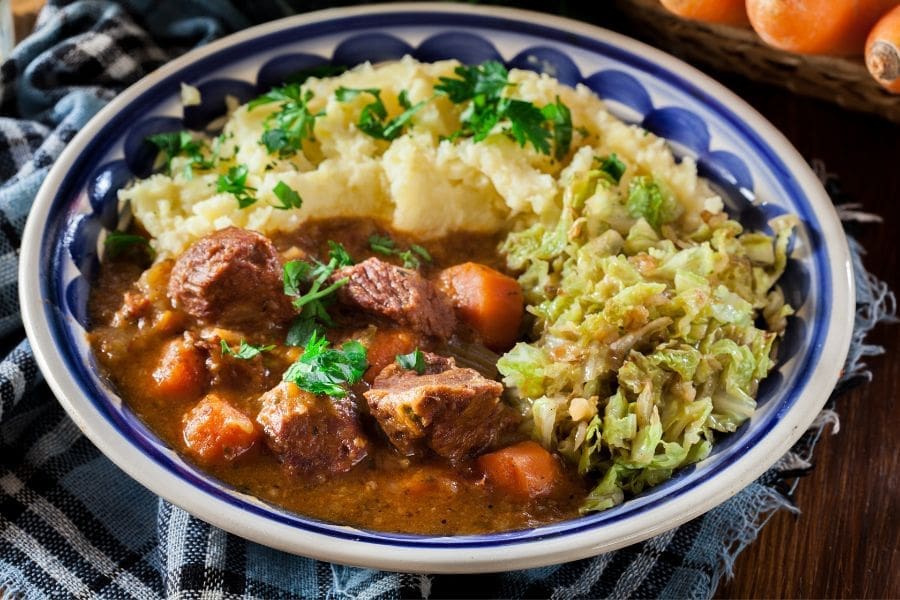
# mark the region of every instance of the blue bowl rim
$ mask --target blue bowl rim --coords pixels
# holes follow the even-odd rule
[[[212,63],[225,64],[249,44],[257,45],[265,41],[269,48],[278,46],[284,39],[303,33],[338,31],[351,31],[363,22],[375,26],[388,14],[393,25],[420,24],[423,20],[430,25],[451,26],[471,26],[500,29],[514,29],[518,32],[540,36],[604,54],[626,62],[696,98],[711,107],[747,140],[751,140],[770,165],[774,165],[795,189],[801,207],[812,209],[810,202],[789,169],[762,137],[718,99],[669,69],[661,66],[659,62],[637,55],[601,38],[622,38],[594,28],[593,35],[576,34],[571,28],[562,29],[539,23],[561,20],[531,13],[504,9],[481,10],[479,14],[439,5],[387,5],[382,7],[369,7],[366,15],[341,9],[310,14],[283,20],[275,24],[281,27],[262,35],[251,35],[257,28],[223,40],[202,58],[195,60],[189,55],[165,68],[161,78],[129,100],[129,108],[142,101],[148,101],[153,93],[182,80],[193,80],[185,74],[210,67]],[[84,387],[85,365],[72,353],[73,343],[70,330],[52,305],[61,306],[60,288],[51,289],[51,274],[58,274],[63,261],[61,244],[56,243],[64,228],[54,226],[70,216],[63,206],[67,198],[71,200],[71,190],[82,189],[88,173],[75,170],[86,155],[97,149],[98,138],[115,140],[117,136],[99,135],[108,132],[124,118],[121,109],[118,113],[106,110],[95,118],[95,122],[102,122],[102,129],[90,139],[75,139],[69,148],[81,147],[81,155],[61,157],[59,164],[73,163],[50,202],[51,218],[46,220],[41,238],[39,272],[41,298],[52,300],[44,304],[44,318],[53,325],[50,331],[53,341],[60,344],[68,378],[78,374],[74,379],[80,390],[108,420],[111,416],[92,390]],[[572,534],[608,524],[609,520],[584,518],[561,525],[502,534],[445,538],[426,538],[367,532],[300,519],[306,523],[290,523],[325,535],[343,537],[350,540],[424,548],[432,547],[481,548],[527,542]],[[746,443],[748,448],[770,432],[793,404],[807,382],[802,382],[793,392],[764,430],[757,430],[757,435]],[[826,259],[820,264],[818,284],[824,298],[831,297],[829,264]],[[828,329],[821,329],[812,345],[812,353],[807,355],[807,365],[815,365],[824,348],[823,337]],[[261,509],[231,495],[223,496],[216,488],[203,490],[225,501],[259,513]],[[614,520],[623,520],[649,510],[650,506],[641,506],[621,513]],[[824,322],[830,318],[830,303],[823,302]],[[28,330],[37,354],[42,342]],[[811,223],[818,225],[814,211],[804,216]],[[692,490],[697,486],[692,485],[681,489],[674,497]],[[43,188],[38,196],[45,200],[51,192]],[[263,510],[267,518],[279,519],[279,515]],[[651,56],[657,53],[630,41]],[[692,70],[681,65],[680,71],[690,74]],[[329,18],[335,12],[352,13]],[[39,227],[29,221],[29,231]],[[704,476],[708,479],[717,473],[712,471]],[[75,409],[62,402],[71,413]],[[65,396],[53,386],[59,397]],[[811,369],[807,374],[807,381],[812,375]],[[54,266],[49,274],[47,266]],[[23,268],[27,265],[23,255]],[[28,304],[23,301],[23,311]],[[324,19],[316,23],[316,17]],[[273,28],[271,24],[261,28]],[[80,424],[82,420],[73,415]]]

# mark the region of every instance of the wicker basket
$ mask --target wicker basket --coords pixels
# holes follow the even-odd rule
[[[685,20],[669,12],[660,5],[659,0],[614,0],[620,12],[643,32],[648,40],[663,49],[691,62],[742,75],[753,80],[779,85],[796,93],[828,100],[846,108],[876,114],[900,124],[900,95],[891,95],[881,88],[868,73],[861,57],[851,58],[800,55],[784,52],[765,45],[751,29],[711,24]]]

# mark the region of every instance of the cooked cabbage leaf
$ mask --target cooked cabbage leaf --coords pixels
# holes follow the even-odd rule
[[[754,413],[758,384],[774,366],[775,345],[792,310],[775,284],[787,265],[789,240],[797,219],[782,216],[770,223],[774,235],[746,231],[723,212],[688,216],[676,197],[649,173],[637,172],[622,178],[627,168],[621,164],[619,180],[602,169],[574,174],[560,197],[558,211],[545,219],[522,223],[501,245],[509,267],[517,271],[534,324],[530,342],[521,342],[499,359],[498,368],[538,442],[566,457],[598,482],[581,509],[586,512],[612,508],[630,495],[668,479],[676,469],[707,457],[717,432],[732,432]]]

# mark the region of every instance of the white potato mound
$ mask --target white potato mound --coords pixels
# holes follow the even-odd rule
[[[543,106],[560,98],[571,111],[575,132],[571,152],[560,161],[521,146],[500,131],[477,143],[470,139],[445,139],[459,128],[463,106],[453,105],[448,98],[432,94],[440,77],[454,77],[455,60],[428,64],[409,58],[379,66],[364,64],[337,77],[307,80],[304,86],[315,94],[309,104],[311,112],[325,111],[315,122],[314,139],[303,142],[303,151],[284,159],[270,155],[260,142],[266,117],[279,109],[276,102],[249,110],[246,105],[236,108],[226,121],[220,159],[212,170],[184,174],[185,158],[174,158],[170,175],[156,174],[119,192],[120,201],[130,201],[134,215],[152,237],[160,259],[177,254],[196,239],[215,230],[234,225],[268,234],[295,229],[307,219],[333,217],[374,217],[426,240],[456,231],[493,232],[510,227],[514,219],[554,218],[560,208],[562,191],[572,175],[591,169],[594,157],[616,153],[627,166],[623,185],[636,175],[651,174],[685,206],[685,215],[698,215],[702,210],[721,211],[721,200],[697,174],[694,162],[687,157],[677,164],[664,140],[614,118],[587,87],[570,88],[547,76],[520,70],[510,71],[508,94]],[[405,90],[411,103],[430,100],[413,118],[406,132],[391,142],[375,139],[357,128],[360,112],[373,98],[364,93],[349,101],[339,103],[334,92],[339,87],[378,88],[390,116],[401,113],[397,98]],[[231,193],[217,193],[217,179],[231,167],[243,164],[248,168],[247,186],[255,188],[256,203],[242,210]],[[281,210],[272,189],[281,181],[299,193],[303,200],[301,208]]]

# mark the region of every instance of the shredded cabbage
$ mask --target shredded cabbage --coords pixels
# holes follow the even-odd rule
[[[757,386],[773,367],[774,347],[792,310],[775,284],[785,269],[789,242],[796,219],[783,216],[769,223],[775,235],[746,231],[724,213],[687,214],[678,199],[650,174],[638,174],[620,183],[599,169],[571,176],[554,216],[521,224],[501,245],[509,267],[519,272],[529,312],[535,318],[531,341],[518,343],[497,364],[535,439],[566,457],[598,482],[581,509],[586,512],[610,509],[630,495],[668,479],[675,469],[708,457],[716,432],[732,432],[755,412]]]

